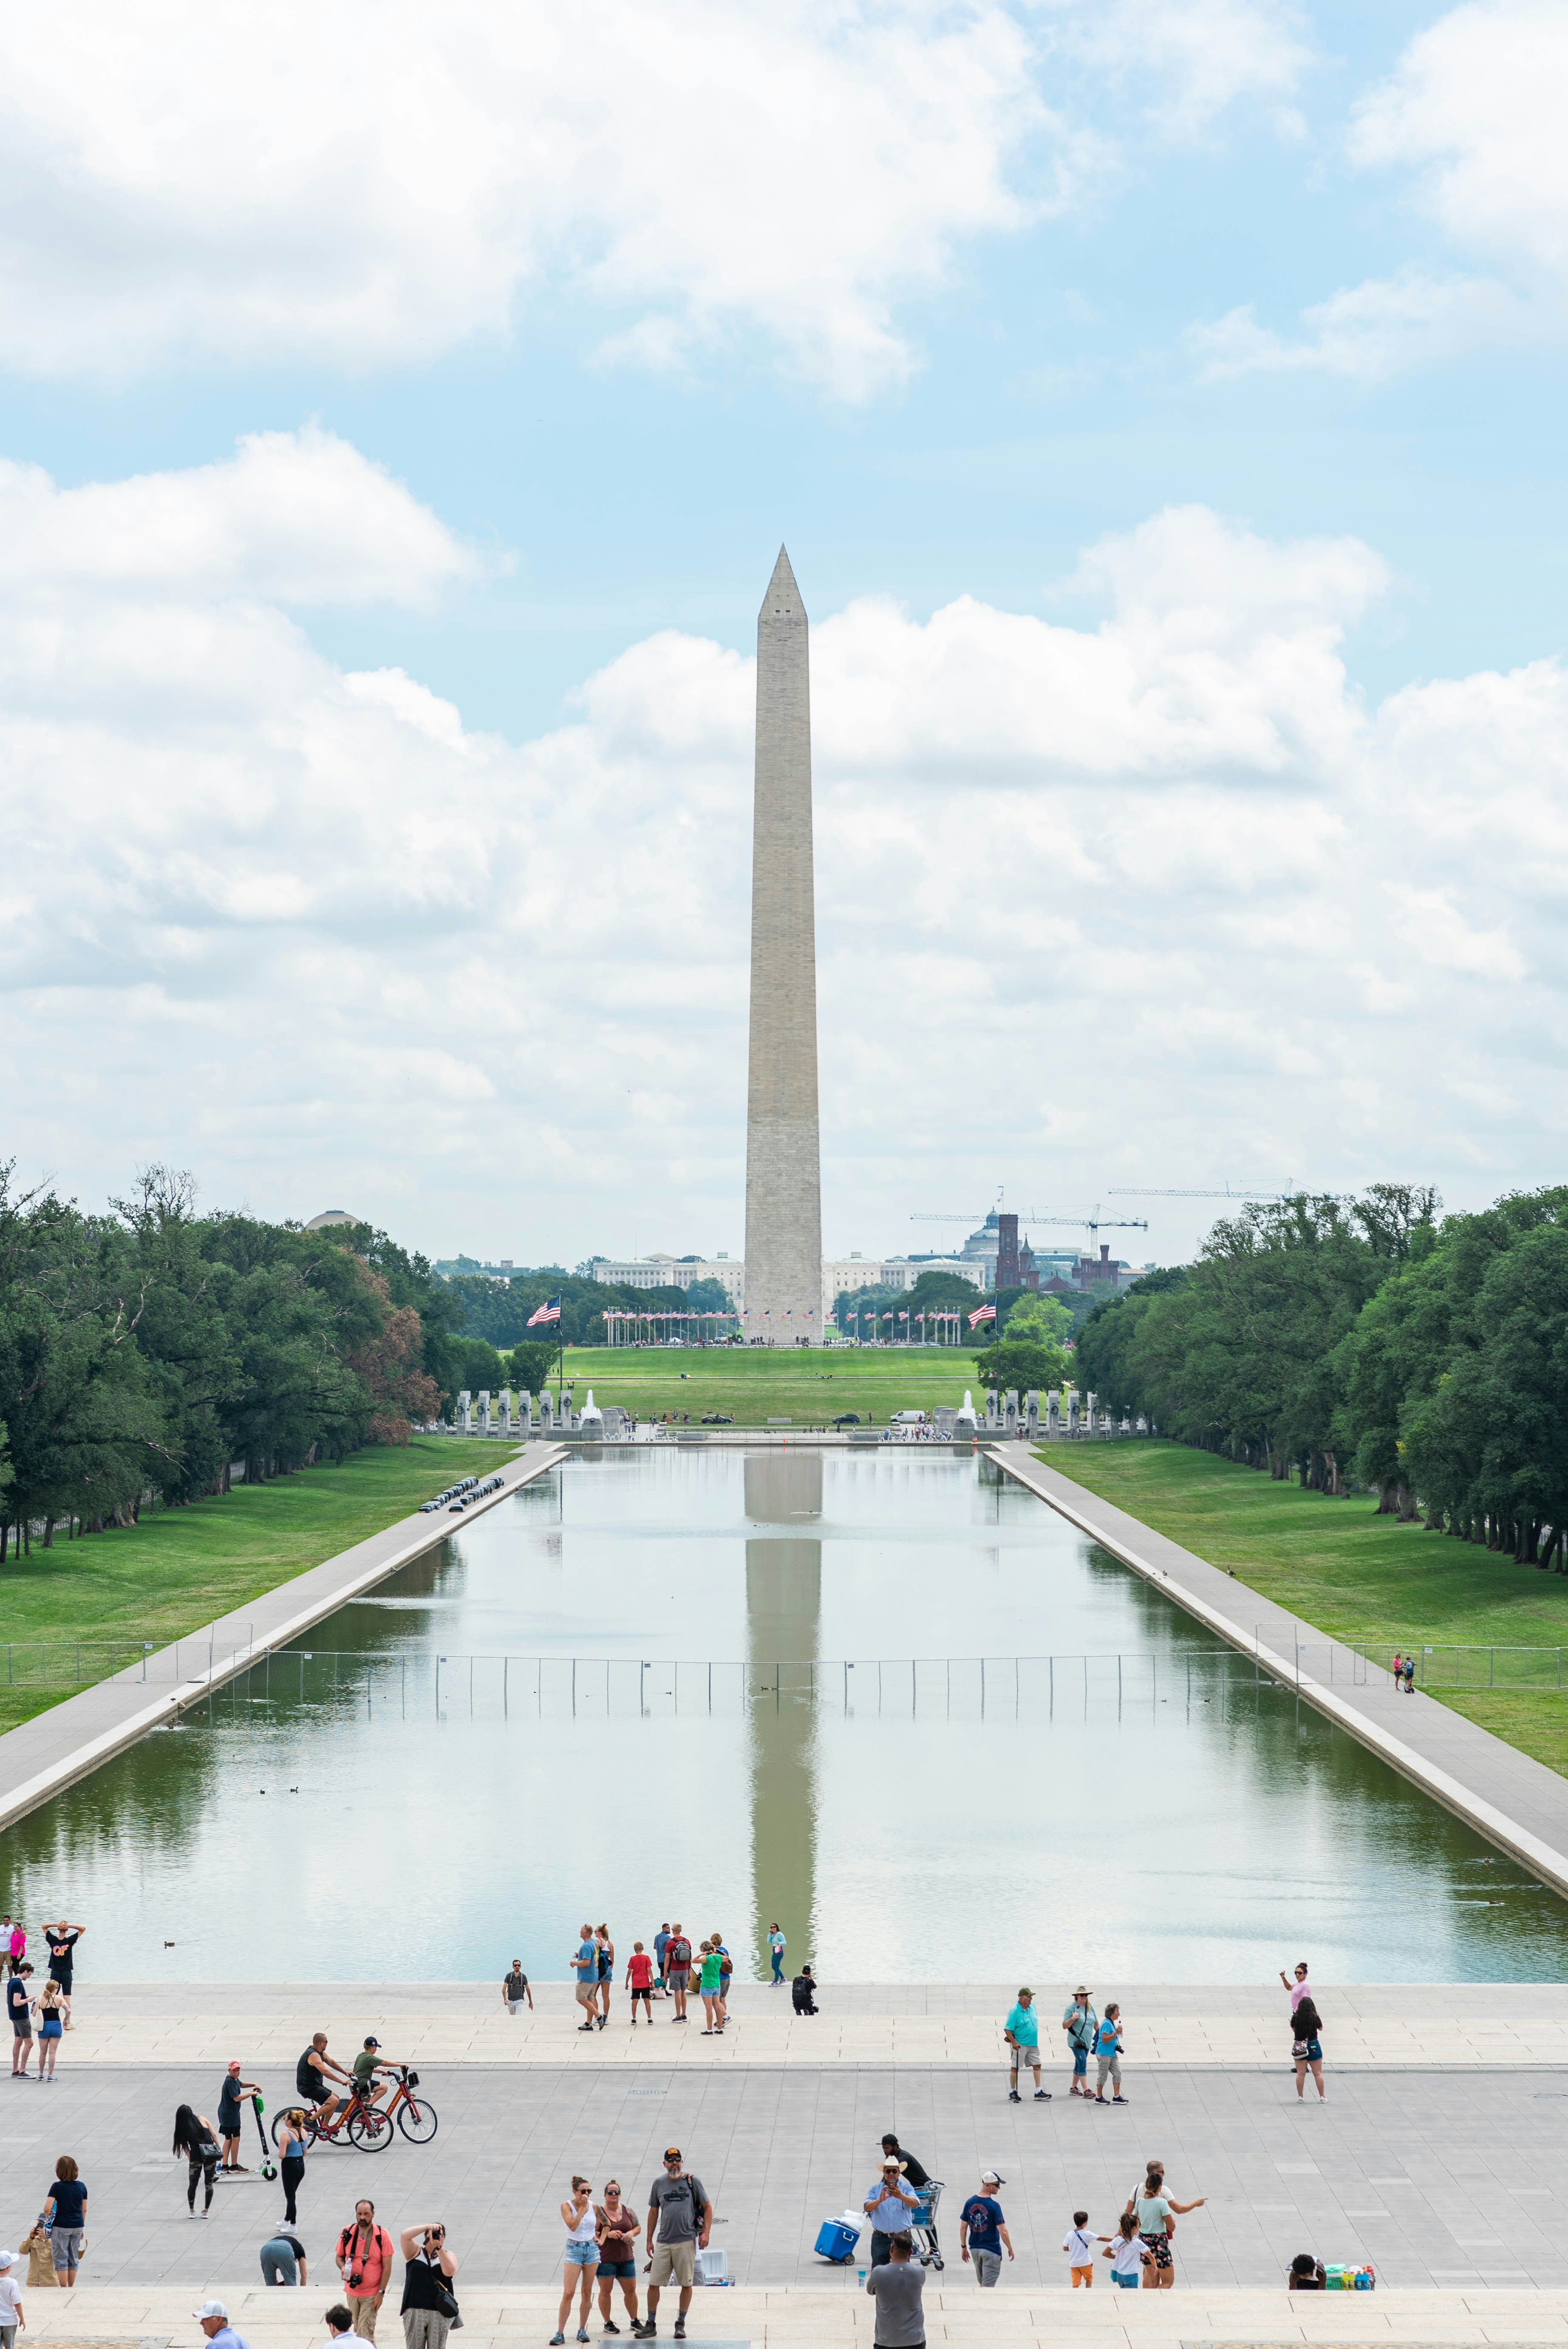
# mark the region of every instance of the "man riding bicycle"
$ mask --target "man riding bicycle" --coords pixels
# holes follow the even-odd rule
[[[324,2127],[329,2126],[342,2101],[331,2085],[331,2077],[348,2084],[351,2075],[326,2054],[327,2034],[318,2032],[298,2060],[296,2066],[296,2093],[303,2101],[315,2107],[318,2123]]]
[[[353,2060],[353,2076],[360,2104],[367,2109],[377,2106],[387,2095],[392,2084],[390,2078],[377,2084],[376,2076],[377,2073],[395,2074],[402,2068],[397,2062],[378,2059],[379,2041],[374,2035],[366,2037],[362,2050]]]

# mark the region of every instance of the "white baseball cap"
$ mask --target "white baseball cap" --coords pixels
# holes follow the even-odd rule
[[[5,2270],[16,2263],[17,2254],[7,2250],[0,2250],[0,2270]]]
[[[191,2313],[199,2321],[215,2318],[227,2322],[229,2313],[225,2303],[216,2299],[209,2299]]]
[[[998,2185],[1006,2181],[994,2169],[985,2169],[981,2172],[981,2183]]]

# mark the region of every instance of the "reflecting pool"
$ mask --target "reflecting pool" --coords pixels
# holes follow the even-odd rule
[[[623,1960],[665,1919],[725,1935],[743,1975],[766,1975],[762,1939],[774,1918],[824,1980],[1191,1982],[1264,1979],[1306,1949],[1320,1977],[1338,1982],[1557,1978],[1568,1959],[1568,1908],[1346,1736],[1238,1658],[983,1458],[921,1448],[837,1452],[622,1449],[572,1460],[318,1626],[312,1636],[23,1821],[0,1840],[0,1907],[88,1920],[91,1972],[122,1980],[497,1978],[514,1955],[537,1977],[563,1979],[581,1921],[609,1921]]]

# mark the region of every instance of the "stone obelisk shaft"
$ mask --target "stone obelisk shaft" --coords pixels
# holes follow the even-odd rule
[[[788,557],[782,548],[758,618],[749,1031],[746,1243],[746,1334],[782,1343],[820,1339],[821,1247],[808,624]]]

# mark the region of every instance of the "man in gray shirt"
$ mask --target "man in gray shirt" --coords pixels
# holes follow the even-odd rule
[[[872,2268],[868,2274],[865,2288],[875,2302],[874,2349],[925,2349],[923,2299],[925,2268],[912,2258],[912,2237],[906,2230],[891,2235],[889,2262]]]
[[[661,2289],[673,2282],[680,2288],[675,2338],[684,2342],[694,2282],[696,2249],[707,2249],[713,2211],[700,2179],[684,2170],[681,2150],[673,2147],[666,2150],[663,2176],[654,2180],[647,2196],[646,2245],[650,2259],[646,2317],[640,2325],[633,2323],[634,2337],[643,2342],[656,2339],[656,2316]]]

